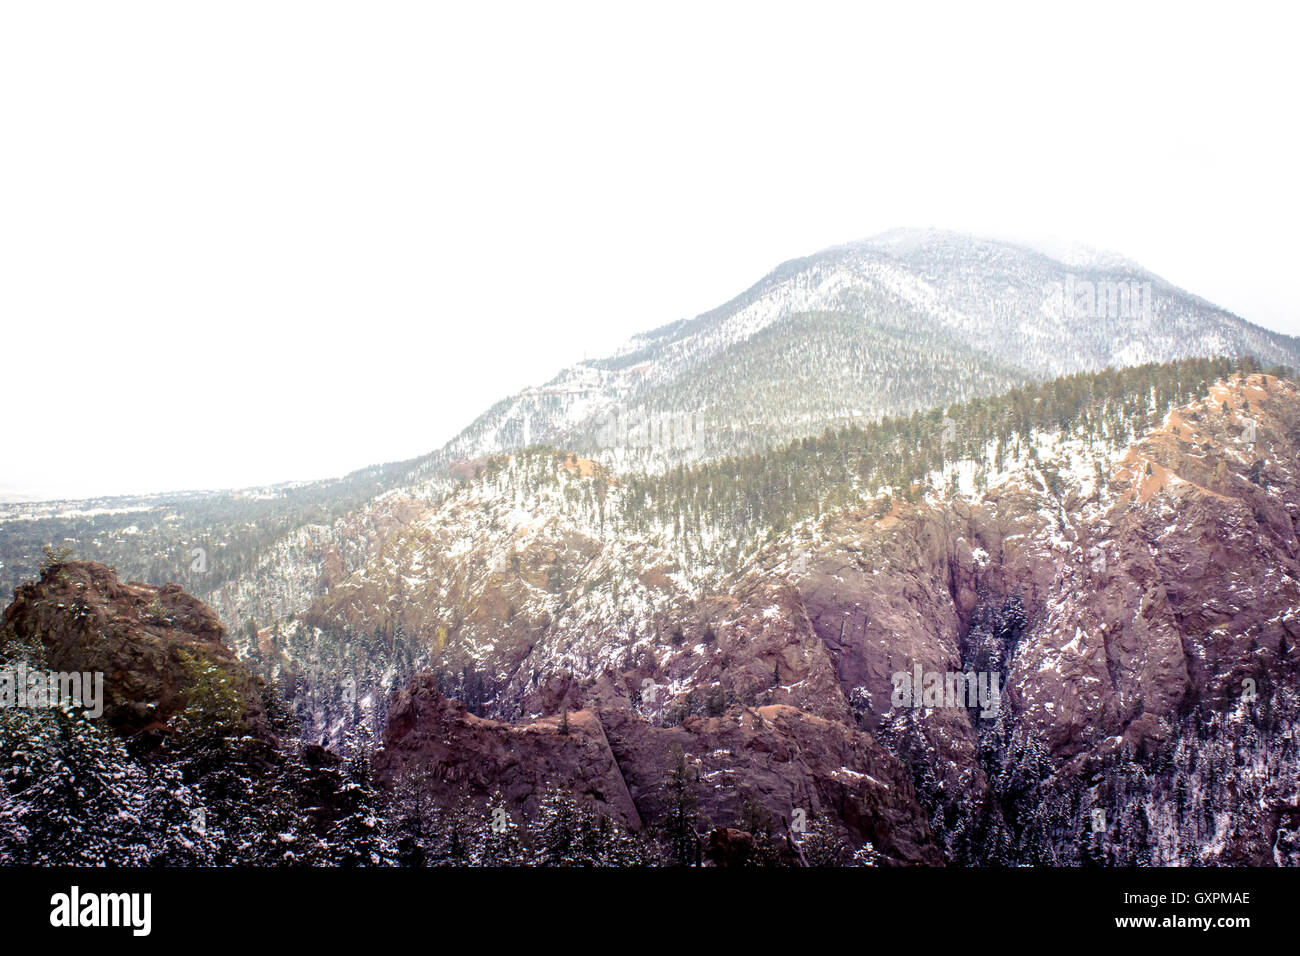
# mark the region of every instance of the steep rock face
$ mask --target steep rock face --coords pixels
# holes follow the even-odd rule
[[[1180,414],[1128,450],[1108,483],[1107,494],[1069,503],[1045,488],[1016,482],[971,501],[843,513],[824,525],[817,537],[794,544],[799,553],[791,568],[785,549],[767,556],[751,574],[790,580],[798,599],[791,616],[805,614],[830,653],[841,685],[864,689],[876,703],[889,698],[890,674],[919,663],[927,670],[954,670],[964,665],[961,644],[979,608],[1016,598],[1032,623],[1019,656],[1018,703],[1035,710],[1034,699],[1080,701],[1057,715],[1038,714],[1064,743],[1081,713],[1100,733],[1136,716],[1127,701],[1146,686],[1144,713],[1166,713],[1177,706],[1189,684],[1216,694],[1235,679],[1234,659],[1256,641],[1266,661],[1282,635],[1295,627],[1297,546],[1292,517],[1300,508],[1295,439],[1295,386],[1272,379],[1273,401],[1257,375],[1250,382],[1213,390],[1207,411],[1190,410],[1211,433],[1192,433]],[[1220,404],[1253,396],[1260,441],[1270,441],[1270,462],[1258,483],[1248,477],[1255,465],[1235,437],[1240,425]],[[1108,687],[1106,704],[1082,687],[1090,678]],[[1207,657],[1219,661],[1212,676],[1203,669]],[[888,711],[888,704],[871,708],[876,717]]]
[[[5,641],[40,642],[48,668],[55,671],[100,672],[104,674],[104,720],[126,737],[147,729],[164,729],[171,718],[184,708],[190,678],[186,657],[215,664],[246,706],[244,718],[255,734],[270,735],[257,683],[225,642],[221,622],[210,608],[174,584],[161,587],[121,582],[112,570],[99,563],[72,561],[50,565],[39,580],[21,586],[0,620],[0,636]]]
[[[450,809],[467,800],[485,806],[492,793],[499,793],[520,813],[531,816],[548,790],[561,787],[632,830],[661,821],[668,812],[664,787],[680,754],[698,782],[699,811],[704,819],[740,821],[747,804],[761,809],[773,821],[789,822],[799,814],[836,820],[857,841],[871,840],[887,863],[942,863],[942,858],[917,807],[906,770],[867,735],[787,706],[750,707],[720,718],[691,718],[675,728],[655,726],[626,708],[587,708],[520,725],[474,717],[459,703],[442,698],[431,678],[423,677],[395,696],[385,746],[374,761],[379,778],[391,787],[413,779],[434,802]]]
[[[1085,807],[1120,799],[1110,781],[1119,762],[1139,760],[1144,778],[1156,860],[1270,862],[1287,858],[1296,784],[1294,748],[1271,729],[1297,684],[1300,595],[1295,521],[1300,512],[1300,395],[1289,381],[1256,373],[1211,387],[1203,399],[1175,410],[1129,444],[1090,448],[1055,437],[977,494],[932,495],[914,503],[879,498],[824,516],[766,544],[731,577],[691,571],[664,545],[609,536],[557,513],[547,528],[583,527],[581,560],[571,564],[522,660],[499,651],[484,629],[469,658],[499,677],[489,710],[554,715],[564,703],[596,712],[638,812],[653,820],[674,744],[715,784],[705,801],[716,825],[733,823],[742,793],[780,816],[805,803],[834,816],[848,831],[886,845],[894,832],[893,857],[923,862],[930,837],[897,821],[882,826],[886,811],[952,824],[954,798],[1005,801],[1008,775],[1041,746],[1040,778]],[[1213,780],[1194,757],[1206,732],[1235,743],[1214,758],[1216,768],[1240,768],[1261,733],[1265,757],[1239,799],[1264,809],[1236,812],[1201,837],[1171,836],[1204,795],[1178,796]],[[996,716],[957,706],[902,711],[892,703],[893,674],[993,671],[1003,691]],[[835,787],[854,773],[889,782],[873,754],[886,752],[932,781],[900,803],[872,804],[870,787],[846,799]],[[522,582],[538,568],[510,567],[492,543],[493,501],[480,499],[485,533],[440,559],[485,564]],[[826,750],[809,759],[801,737],[810,726]],[[1154,753],[1174,770],[1141,763]],[[1268,696],[1270,716],[1250,709]],[[775,706],[781,719],[758,719]]]
[[[581,710],[523,725],[483,719],[468,713],[463,704],[441,697],[433,680],[425,675],[397,694],[391,707],[386,746],[376,757],[375,766],[380,779],[392,784],[414,775],[434,798],[453,808],[464,798],[484,803],[496,791],[525,815],[532,815],[548,789],[563,787],[630,829],[638,829],[642,822],[613,755],[597,712]]]
[[[900,716],[890,704],[891,673],[969,670],[973,635],[1012,604],[1017,625],[1000,649],[1006,725],[1041,739],[1053,761],[1083,782],[1124,748],[1138,753],[1186,743],[1186,715],[1195,710],[1249,722],[1257,698],[1295,688],[1300,615],[1300,571],[1294,522],[1300,511],[1300,405],[1294,384],[1261,374],[1213,387],[1205,401],[1177,411],[1121,455],[1103,488],[1049,492],[1047,482],[1016,481],[971,502],[903,508],[888,515],[850,513],[838,516],[804,551],[803,573],[793,577],[798,613],[806,614],[829,650],[844,693],[860,706],[863,725],[877,727]],[[975,757],[987,726],[963,707],[927,710],[921,728],[945,785],[979,790],[987,785]],[[1271,862],[1271,848],[1281,838],[1276,819],[1254,813],[1243,799],[1243,810],[1221,824],[1214,859]],[[1285,736],[1265,746],[1279,748],[1259,781],[1261,801],[1283,815],[1297,787],[1293,755]]]
[[[801,810],[806,818],[835,820],[855,842],[872,841],[885,863],[936,864],[943,862],[923,814],[919,812],[905,768],[869,735],[787,705],[771,705],[755,708],[740,708],[719,717],[691,717],[674,727],[657,727],[625,709],[603,712],[608,737],[631,793],[648,820],[660,820],[668,810],[663,789],[679,750],[700,779],[700,811],[703,819],[720,823],[741,821],[747,802],[761,808],[772,821],[793,821]]]

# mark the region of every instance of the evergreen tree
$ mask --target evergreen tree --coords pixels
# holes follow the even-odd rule
[[[698,866],[701,861],[701,850],[697,831],[698,819],[698,775],[688,765],[683,750],[675,746],[673,751],[674,765],[666,784],[666,796],[667,810],[663,827],[671,862],[678,866]]]

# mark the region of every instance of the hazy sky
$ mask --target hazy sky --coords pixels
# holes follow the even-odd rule
[[[324,476],[433,450],[497,399],[647,328],[709,309],[745,288],[779,261],[904,224],[991,234],[1059,236],[1115,250],[1257,323],[1300,334],[1300,293],[1291,282],[1300,256],[1295,31],[1285,7],[1085,5],[1070,13],[1041,3],[1015,7],[836,4],[621,4],[164,2],[10,3],[0,6],[0,385],[7,426],[0,459],[0,493],[84,494],[227,486]]]

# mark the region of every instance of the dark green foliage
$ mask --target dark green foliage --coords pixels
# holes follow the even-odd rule
[[[688,763],[684,754],[680,748],[674,748],[674,765],[665,786],[668,810],[662,823],[663,837],[667,846],[670,861],[676,866],[699,866],[701,861],[701,848],[697,829],[699,824],[698,809],[698,774]]]
[[[743,533],[767,528],[784,529],[799,521],[858,501],[877,488],[907,489],[950,460],[976,455],[992,440],[1005,450],[1027,441],[1037,429],[1076,429],[1084,439],[1130,440],[1171,408],[1195,400],[1207,384],[1253,364],[1248,361],[1194,359],[1171,363],[1078,374],[950,408],[952,442],[945,442],[941,409],[841,429],[758,453],[627,479],[623,520],[634,526],[649,519],[690,529],[706,524]]]

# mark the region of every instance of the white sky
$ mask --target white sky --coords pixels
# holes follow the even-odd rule
[[[1076,12],[1020,7],[830,4],[627,4],[165,3],[7,3],[0,7],[0,397],[8,422],[0,457],[0,494],[84,494],[227,486],[318,477],[433,450],[494,401],[583,357],[608,352],[631,334],[720,305],[783,260],[900,225],[944,227],[986,234],[1058,236],[1115,250],[1259,324],[1300,334],[1297,154],[1295,26],[1283,7],[1083,5]]]

